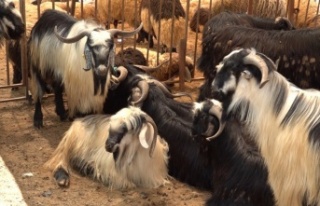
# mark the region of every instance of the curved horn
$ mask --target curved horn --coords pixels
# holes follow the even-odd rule
[[[206,138],[209,141],[215,138],[221,134],[224,129],[225,125],[225,122],[222,121],[222,108],[220,104],[215,104],[215,102],[211,108],[210,107],[209,114],[214,116],[218,118],[219,122],[219,128],[218,130],[215,134],[211,136]]]
[[[154,135],[150,148],[149,152],[149,156],[152,157],[155,147],[157,139],[158,134],[158,130],[156,125],[152,118],[148,115],[147,114],[143,114],[143,115],[147,122],[148,122],[153,126],[154,130]]]
[[[267,64],[266,63],[263,59],[254,52],[250,52],[243,60],[244,63],[247,64],[253,65],[257,67],[260,71],[262,75],[262,76],[260,83],[260,88],[261,88],[269,81],[268,74],[269,73]]]
[[[125,67],[121,66],[120,65],[117,69],[120,73],[119,77],[115,77],[115,76],[112,77],[114,81],[119,82],[121,82],[127,77],[128,71]]]
[[[136,105],[140,105],[147,97],[149,90],[149,85],[146,80],[142,80],[138,82],[137,86],[140,90],[141,91],[141,95],[139,99],[135,100],[137,99],[132,99],[131,101],[131,105],[136,106]]]
[[[114,37],[119,36],[117,35],[124,37],[128,37],[132,36],[136,34],[142,29],[143,25],[142,22],[139,27],[136,29],[132,31],[125,31],[117,29],[109,29],[108,32],[110,32],[111,36]]]
[[[167,97],[171,98],[175,98],[183,96],[188,96],[193,102],[193,100],[192,96],[188,93],[184,92],[181,92],[174,94],[171,93],[164,84],[159,81],[155,79],[154,78],[151,82],[158,86],[162,91],[165,95]]]
[[[86,30],[85,30],[81,32],[77,35],[73,37],[69,38],[62,37],[58,32],[57,30],[57,26],[56,27],[55,25],[54,32],[56,36],[61,42],[68,43],[73,43],[78,41],[84,37],[85,36],[89,36],[91,32],[92,31]]]
[[[134,66],[145,71],[146,72],[153,72],[160,68],[161,66],[170,61],[168,60],[165,61],[155,67],[146,66],[144,65],[139,65],[135,64],[132,66]]]

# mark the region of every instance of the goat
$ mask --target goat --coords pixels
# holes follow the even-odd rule
[[[76,119],[65,134],[52,156],[44,165],[54,171],[54,178],[57,184],[62,187],[67,187],[70,183],[70,168],[76,169],[79,173],[90,177],[101,182],[110,187],[118,189],[137,187],[148,188],[154,188],[164,184],[167,178],[168,144],[158,136],[157,128],[153,120],[146,114],[136,107],[128,107],[121,110],[112,116],[104,115],[90,115],[83,118]]]
[[[172,53],[167,52],[160,54],[158,52],[150,50],[149,51],[143,48],[136,48],[135,51],[131,50],[131,55],[140,56],[140,59],[145,59],[145,55],[149,57],[147,63],[139,64],[141,63],[135,63],[135,66],[147,72],[156,79],[160,81],[164,81],[172,79],[179,75],[179,54],[175,52],[170,52]],[[184,72],[186,81],[190,81],[194,68],[194,62],[189,56],[185,56],[185,65]],[[131,59],[127,54],[127,58]]]
[[[25,31],[25,25],[20,12],[15,8],[15,4],[10,0],[0,0],[0,40],[4,40],[4,39],[8,40],[15,39],[20,39],[20,38]]]
[[[62,97],[63,88],[68,98],[69,119],[73,119],[77,114],[101,113],[103,108],[103,103],[111,83],[111,77],[116,84],[125,77],[126,73],[125,68],[119,68],[120,74],[119,78],[115,77],[116,73],[113,67],[114,63],[115,49],[114,37],[120,36],[127,37],[136,34],[142,27],[142,25],[132,32],[114,29],[106,30],[93,22],[83,20],[79,21],[65,13],[53,10],[47,10],[41,16],[32,29],[30,38],[28,42],[28,55],[30,60],[29,71],[31,93],[35,102],[34,127],[43,127],[43,117],[41,109],[41,99],[47,85],[52,86],[55,94],[56,112],[63,121],[66,117],[66,112],[64,108]],[[92,74],[81,70],[82,67],[85,70],[92,70]]]
[[[268,182],[268,172],[263,159],[257,146],[251,139],[251,135],[241,122],[234,118],[227,121],[224,125],[220,125],[219,119],[222,114],[222,106],[220,102],[213,99],[194,104],[194,117],[192,129],[194,138],[199,138],[207,149],[208,157],[213,167],[212,176],[213,186],[211,198],[207,201],[206,205],[212,205],[216,206],[223,205],[240,205],[253,206],[260,205],[271,206],[275,205],[273,193]],[[205,136],[217,136],[211,141],[202,141]]]
[[[217,73],[212,85],[212,89],[217,98],[222,102],[223,107],[222,122],[234,118],[241,121],[251,135],[252,139],[258,146],[267,167],[269,175],[268,180],[273,191],[277,205],[320,205],[320,186],[319,182],[320,174],[319,161],[320,157],[319,148],[319,130],[320,126],[319,117],[320,113],[319,109],[320,95],[319,91],[315,90],[302,90],[290,82],[283,76],[277,72],[275,63],[267,56],[252,49],[241,49],[230,52],[217,67]]]
[[[154,120],[158,128],[159,134],[161,137],[165,139],[169,146],[169,150],[168,154],[170,158],[168,163],[169,175],[170,175],[179,180],[202,189],[211,189],[213,184],[211,179],[212,169],[208,159],[200,146],[200,144],[193,139],[191,130],[192,122],[192,109],[193,105],[190,103],[176,101],[166,94],[158,85],[150,80],[153,78],[129,64],[115,65],[118,66],[125,66],[128,71],[128,75],[115,90],[110,90],[104,104],[104,112],[108,114],[113,114],[130,104],[137,105]],[[138,86],[142,93],[138,100],[134,97],[132,90]],[[117,105],[113,103],[117,101]]]
[[[144,31],[153,36],[154,35],[163,46],[163,51],[165,51],[165,47],[172,51],[176,52],[179,45],[181,39],[184,38],[185,31],[184,27],[185,23],[185,12],[179,0],[165,0],[161,1],[157,0],[142,0],[141,5],[141,10],[140,12],[141,16],[141,20],[143,24]],[[161,7],[161,13],[158,12]],[[161,27],[161,33],[158,32]],[[171,28],[173,24],[173,29]]]
[[[228,11],[222,12],[213,16],[209,21],[210,14],[208,9],[200,8],[195,14],[192,18],[190,22],[190,27],[193,31],[197,31],[200,29],[196,28],[198,15],[199,15],[199,25],[205,25],[203,33],[204,36],[210,35],[212,33],[226,26],[235,25],[257,28],[268,30],[292,30],[296,28],[292,24],[287,18],[283,17],[272,18],[260,17],[250,15],[243,13],[237,13]]]
[[[238,26],[228,26],[209,34],[203,38],[202,47],[202,54],[198,61],[198,68],[203,71],[206,79],[199,96],[200,100],[210,96],[210,85],[215,75],[215,67],[222,59],[226,55],[236,48],[249,48],[253,47],[258,51],[263,53],[270,57],[274,61],[278,61],[278,71],[299,87],[304,88],[310,88],[319,89],[320,85],[318,82],[319,76],[317,69],[318,62],[317,61],[319,51],[317,39],[320,33],[320,29],[311,28],[290,30],[286,31],[268,30],[249,28]]]

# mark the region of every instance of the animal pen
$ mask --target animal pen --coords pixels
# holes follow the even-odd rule
[[[21,63],[22,79],[21,83],[12,84],[12,67],[8,55],[8,42],[5,43],[6,63],[5,74],[5,79],[0,84],[0,90],[13,90],[16,88],[23,89],[23,95],[19,96],[9,97],[1,95],[0,102],[5,102],[19,100],[25,100],[30,98],[27,67],[28,63],[27,52],[27,44],[29,32],[35,22],[32,22],[28,17],[27,13],[31,11],[30,8],[37,12],[38,18],[45,9],[61,9],[61,5],[64,5],[63,11],[80,19],[84,18],[90,18],[97,19],[101,18],[99,10],[102,9],[98,1],[105,2],[107,15],[102,23],[108,28],[114,28],[116,24],[112,25],[111,22],[119,22],[118,28],[130,30],[135,28],[128,26],[125,15],[128,10],[134,10],[135,22],[140,22],[140,4],[141,0],[134,0],[134,8],[126,8],[128,0],[121,0],[121,5],[120,18],[116,19],[111,15],[112,3],[115,0],[96,0],[89,3],[83,1],[77,2],[75,0],[68,2],[49,1],[49,2],[34,1],[32,5],[29,1],[19,0],[19,8],[25,23],[27,31],[20,40]],[[218,0],[180,0],[181,4],[185,11],[185,20],[183,36],[179,41],[177,51],[179,54],[178,63],[179,67],[178,78],[171,78],[171,74],[169,71],[169,78],[163,81],[166,84],[179,83],[179,89],[183,92],[185,83],[184,69],[186,62],[184,57],[189,56],[194,62],[190,81],[203,81],[203,76],[195,76],[196,64],[197,59],[200,55],[201,41],[201,32],[197,32],[191,31],[189,24],[196,10],[205,7],[209,9],[209,18],[215,14],[215,9],[219,12],[231,9],[230,4],[236,1]],[[275,11],[277,11],[282,1],[286,3],[286,11],[284,15],[297,27],[313,27],[317,26],[318,15],[320,1],[316,0],[274,0],[276,6]],[[157,37],[154,47],[150,49],[150,44],[139,43],[134,40],[117,39],[117,45],[118,51],[122,50],[126,47],[132,47],[137,48],[144,47],[146,57],[149,63],[151,58],[156,58],[155,62],[158,64],[161,53],[161,32],[166,32],[166,30],[162,30],[160,22],[156,32],[154,31]],[[243,0],[238,2],[240,8],[235,8],[231,11],[238,12],[246,12],[249,14],[256,15],[260,13],[257,7],[255,6],[257,2],[262,2],[266,5],[273,0],[255,0]],[[89,4],[94,9],[90,17],[86,13],[86,5]],[[267,17],[275,18],[280,15],[278,13],[269,11]],[[196,15],[196,27],[202,26],[200,20],[201,16]],[[174,33],[171,32],[171,42],[170,49],[173,43]],[[172,52],[170,52],[169,59],[169,66],[172,62]],[[177,7],[176,3],[172,3],[172,11]],[[174,31],[174,19],[171,25],[171,31]],[[155,52],[157,57],[151,57],[151,52]],[[161,14],[162,8],[160,5],[158,12]],[[239,2],[243,2],[245,6],[241,7]],[[151,41],[150,37],[145,40]],[[164,2],[167,0],[158,0]]]

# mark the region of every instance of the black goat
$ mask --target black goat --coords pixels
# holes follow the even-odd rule
[[[263,47],[267,47],[272,50],[274,46],[270,46],[266,41],[271,42],[271,45],[278,45],[279,42],[274,40],[273,36],[267,37],[269,40],[262,40],[260,36],[248,32],[242,35],[235,29],[231,33],[225,34],[226,27],[237,26],[236,28],[243,28],[243,30],[249,30],[254,28],[263,30],[267,33],[276,33],[280,32],[283,34],[282,30],[293,30],[289,32],[294,32],[295,29],[287,18],[280,17],[273,19],[256,17],[245,14],[239,14],[231,12],[221,12],[221,13],[213,17],[206,23],[203,31],[202,46],[202,54],[197,62],[199,70],[204,73],[205,83],[201,86],[198,101],[201,101],[210,96],[210,89],[208,88],[212,81],[215,75],[215,67],[230,50],[245,45],[255,48],[258,43]]]
[[[213,187],[212,176],[212,171],[213,169],[210,164],[210,159],[202,149],[199,143],[194,140],[191,133],[192,119],[193,121],[192,109],[193,105],[189,103],[184,103],[178,102],[167,96],[165,94],[156,84],[149,83],[149,87],[147,96],[143,103],[141,109],[149,115],[155,122],[158,128],[159,134],[161,136],[166,140],[169,146],[169,174],[179,180],[200,188],[209,190]],[[110,90],[104,106],[104,112],[111,114],[115,113],[128,105],[128,99],[131,95],[131,90],[138,85],[139,82],[143,81],[146,74],[130,65],[122,65],[127,68],[128,74],[125,80],[124,79],[115,90]]]
[[[310,88],[319,89],[320,87],[319,81],[320,77],[319,64],[320,48],[318,39],[320,35],[320,29],[303,29],[288,31],[268,31],[260,29],[248,28],[237,26],[229,26],[219,31],[212,33],[203,39],[203,51],[206,51],[200,58],[198,62],[201,69],[206,75],[206,81],[201,92],[200,96],[205,97],[210,97],[211,90],[210,92],[211,83],[216,71],[215,67],[223,58],[226,55],[237,48],[254,48],[258,51],[270,57],[273,61],[277,61],[278,63],[277,71],[287,78],[291,82],[301,88]]]
[[[210,142],[206,141],[205,143],[208,150],[207,155],[209,156],[212,169],[212,179],[213,183],[212,197],[208,200],[207,205],[218,206],[227,206],[234,205],[241,206],[258,205],[271,206],[275,204],[273,193],[268,183],[268,172],[263,159],[257,146],[251,139],[250,135],[246,127],[241,122],[236,119],[230,119],[225,125],[223,132]],[[215,115],[210,114],[210,110],[217,104],[212,100],[207,100],[199,103],[195,112],[193,127],[193,134],[198,138],[203,139],[207,136],[214,134],[219,126],[219,122]]]

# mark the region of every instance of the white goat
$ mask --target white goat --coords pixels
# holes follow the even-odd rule
[[[69,180],[70,168],[76,169],[81,173],[99,181],[110,187],[120,189],[131,187],[154,188],[159,186],[165,183],[167,178],[168,146],[166,142],[158,136],[158,130],[153,120],[145,113],[136,107],[128,107],[121,110],[112,116],[102,115],[90,115],[74,121],[56,149],[51,159],[45,163],[46,167],[54,170],[54,177],[58,185],[64,187],[69,185]]]

